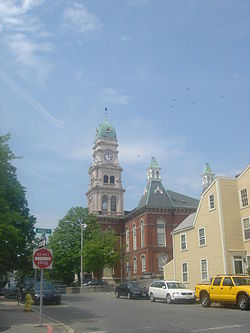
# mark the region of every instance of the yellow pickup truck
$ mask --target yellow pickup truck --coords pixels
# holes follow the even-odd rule
[[[211,284],[197,284],[195,288],[195,295],[196,299],[199,299],[203,307],[209,307],[212,302],[222,303],[226,304],[229,303],[233,304],[237,304],[241,310],[247,310],[250,306],[250,276],[219,274],[221,275],[217,275],[212,279]]]

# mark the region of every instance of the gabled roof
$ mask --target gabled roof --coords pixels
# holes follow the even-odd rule
[[[149,208],[163,208],[167,209],[176,208],[198,208],[199,200],[193,198],[179,193],[168,190],[165,190],[164,186],[162,185],[161,181],[151,180],[148,182],[143,195],[142,196],[137,208],[141,208],[145,206]]]
[[[196,213],[193,213],[191,214],[181,223],[173,230],[173,233],[177,233],[190,228],[194,226],[194,224]]]

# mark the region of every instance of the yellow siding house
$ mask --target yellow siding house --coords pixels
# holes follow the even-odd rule
[[[202,194],[197,212],[190,215],[172,232],[173,242],[173,260],[168,263],[164,266],[164,279],[175,279],[181,281],[190,288],[194,289],[195,285],[200,282],[209,282],[210,278],[217,274],[222,273],[226,274],[233,273],[246,273],[249,266],[250,268],[250,206],[249,202],[250,180],[250,164],[241,174],[234,178],[230,178],[218,177],[206,188]]]

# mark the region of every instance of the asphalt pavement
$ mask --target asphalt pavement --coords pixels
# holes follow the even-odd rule
[[[73,333],[74,331],[69,327],[60,322],[53,319],[49,317],[44,314],[42,317],[42,326],[40,326],[40,319],[39,306],[33,306],[31,312],[24,312],[24,304],[19,304],[14,300],[6,300],[2,297],[0,297],[0,332],[13,333]]]

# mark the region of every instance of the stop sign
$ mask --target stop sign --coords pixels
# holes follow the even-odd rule
[[[52,269],[52,250],[47,249],[43,248],[41,248],[33,251],[33,268],[46,269]]]

